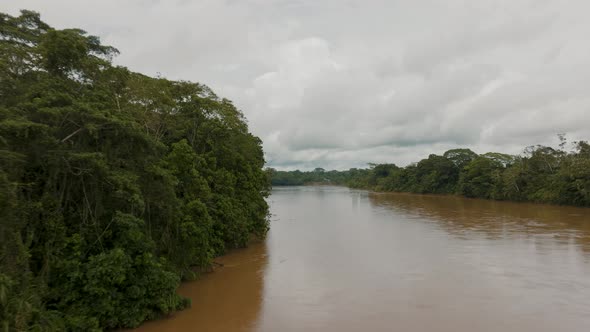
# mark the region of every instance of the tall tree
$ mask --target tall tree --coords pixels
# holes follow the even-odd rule
[[[98,38],[78,29],[57,30],[42,22],[37,12],[24,11],[17,17],[0,13],[0,326],[5,330],[64,330],[87,331],[137,326],[145,320],[185,307],[189,302],[175,293],[181,279],[193,278],[211,263],[212,258],[230,248],[245,246],[252,235],[264,236],[268,228],[268,207],[265,200],[269,187],[260,140],[249,133],[243,114],[229,101],[218,97],[205,85],[148,77],[111,64],[118,50],[101,44]]]

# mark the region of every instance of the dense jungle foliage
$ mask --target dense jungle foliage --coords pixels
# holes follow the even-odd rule
[[[432,154],[427,158],[406,167],[399,167],[393,164],[371,164],[369,169],[351,169],[347,171],[326,171],[320,168],[310,172],[270,170],[273,185],[300,185],[312,183],[329,183],[380,191],[443,194],[456,194],[468,197],[489,199],[536,202],[590,207],[590,145],[584,141],[573,142],[571,151],[566,151],[567,144],[565,135],[559,135],[561,143],[558,149],[539,145],[526,148],[522,155],[516,156],[492,152],[479,155],[468,149],[455,149],[447,151],[441,156]]]
[[[245,118],[228,100],[219,98],[206,85],[148,77],[110,63],[117,50],[101,44],[98,38],[78,29],[57,30],[44,23],[36,12],[22,11],[18,17],[0,13],[0,331],[92,331],[136,326],[145,320],[183,308],[190,303],[174,293],[180,281],[189,278],[209,266],[213,258],[230,248],[245,246],[252,236],[264,236],[268,227],[268,207],[264,199],[269,193],[269,180],[262,168],[264,163],[261,141],[249,133]]]

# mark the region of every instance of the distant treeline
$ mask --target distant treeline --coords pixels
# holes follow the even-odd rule
[[[268,208],[265,198],[270,190],[260,139],[249,133],[244,117],[229,101],[218,97],[206,86],[196,83],[148,77],[110,63],[117,50],[101,44],[98,38],[77,29],[56,30],[43,22],[36,12],[24,11],[17,18],[0,12],[0,331],[96,331],[138,326],[143,321],[187,306],[189,301],[177,295],[176,289],[182,279],[189,279],[210,266],[214,257],[232,248],[245,246],[254,235],[264,236],[268,228]]]
[[[590,207],[590,145],[584,141],[572,142],[572,151],[566,151],[567,142],[564,135],[559,135],[561,143],[558,149],[539,145],[526,148],[523,154],[517,156],[491,152],[479,155],[468,149],[456,149],[450,150],[441,155],[432,154],[427,158],[405,167],[399,167],[393,164],[371,164],[369,169],[351,169],[347,171],[326,171],[320,168],[310,172],[270,170],[273,185],[300,185],[314,183],[335,184],[380,191],[441,194],[456,194],[476,198],[547,203]]]
[[[337,170],[326,171],[322,168],[317,168],[313,171],[303,172],[298,170],[292,171],[279,171],[272,168],[266,169],[271,175],[271,184],[274,186],[293,186],[315,184],[328,184],[349,185],[351,179],[359,177],[360,175],[368,172],[368,170],[360,169],[351,169],[348,171],[335,171]]]

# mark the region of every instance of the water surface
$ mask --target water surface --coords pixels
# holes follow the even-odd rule
[[[371,193],[339,187],[275,187],[269,200],[273,217],[270,233],[266,241],[218,259],[225,267],[194,282],[184,284],[178,292],[193,299],[192,308],[165,319],[145,324],[140,331],[462,331],[590,331],[590,209],[478,200],[455,197]]]

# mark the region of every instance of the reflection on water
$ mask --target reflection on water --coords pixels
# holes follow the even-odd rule
[[[233,253],[223,258],[226,267],[197,281],[183,286],[180,293],[193,298],[193,307],[169,319],[147,324],[144,331],[472,331],[590,331],[590,209],[488,201],[449,197],[400,194],[380,194],[338,187],[292,187],[274,189],[270,201],[273,220],[266,244]]]
[[[590,209],[581,208],[523,203],[504,202],[448,196],[401,194],[394,193],[370,193],[370,199],[372,204],[377,207],[392,210],[409,218],[425,219],[435,223],[447,232],[461,238],[468,239],[476,234],[484,235],[489,239],[496,239],[501,240],[526,238],[536,242],[540,245],[577,243],[577,248],[590,252]]]

